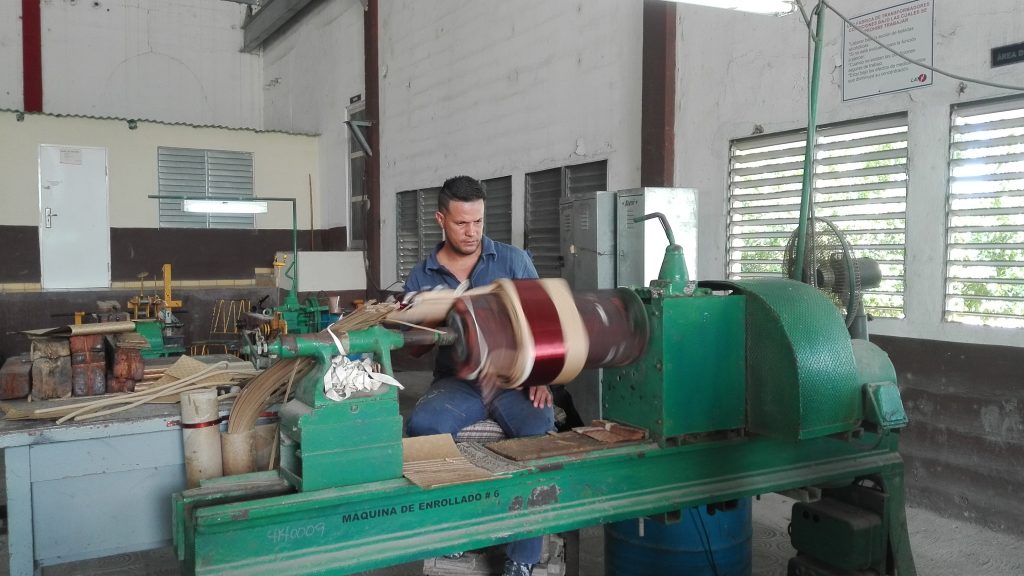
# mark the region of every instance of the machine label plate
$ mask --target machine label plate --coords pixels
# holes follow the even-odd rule
[[[398,505],[341,514],[342,524],[372,520],[398,515],[426,511],[495,499],[499,498],[500,490],[487,490],[487,491],[463,494]]]

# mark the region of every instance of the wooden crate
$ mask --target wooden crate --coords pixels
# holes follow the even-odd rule
[[[0,400],[5,400],[23,398],[29,395],[31,391],[31,378],[32,362],[29,354],[23,354],[18,356],[7,359],[0,370]]]
[[[32,398],[36,400],[43,400],[61,398],[69,398],[72,394],[72,369],[70,355],[56,358],[40,357],[32,361]]]
[[[72,382],[72,396],[86,396],[101,395],[106,393],[107,384],[106,379],[106,362],[83,363],[76,364],[73,361],[71,366]]]
[[[70,356],[71,352],[70,348],[70,344],[67,338],[32,338],[30,344],[30,354],[33,361],[44,358],[49,359],[55,359]]]
[[[104,340],[103,335],[99,334],[93,335],[78,335],[69,337],[70,354],[83,353],[98,353],[101,357],[104,352]]]
[[[78,335],[69,337],[71,356],[72,380],[72,396],[86,396],[101,395],[105,393],[107,388],[105,343],[103,335]]]
[[[142,380],[144,376],[144,362],[139,349],[123,347],[119,347],[115,349],[113,358],[112,369],[108,383],[108,392],[133,392],[137,382]]]

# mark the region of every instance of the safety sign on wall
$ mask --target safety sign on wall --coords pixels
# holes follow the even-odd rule
[[[843,62],[843,97],[844,101],[931,85],[933,73],[929,69],[910,62],[887,50],[848,24],[844,23]],[[916,0],[850,19],[860,29],[894,50],[917,62],[931,67],[933,56],[933,18],[934,0]]]

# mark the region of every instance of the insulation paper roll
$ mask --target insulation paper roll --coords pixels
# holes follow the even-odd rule
[[[221,434],[221,449],[223,460],[223,474],[227,476],[247,473],[256,471],[255,436],[255,429],[242,432],[229,433],[225,432]]]
[[[278,424],[274,423],[269,423],[265,424],[257,424],[254,431],[255,466],[259,470],[269,470],[276,467],[276,462],[271,460],[276,460],[277,456],[275,446],[279,443],[278,434]]]
[[[184,392],[181,396],[182,431],[184,448],[184,454],[187,488],[193,488],[199,486],[200,480],[222,476],[223,472],[220,433],[219,403],[215,389],[204,389]]]

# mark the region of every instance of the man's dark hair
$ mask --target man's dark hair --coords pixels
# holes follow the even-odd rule
[[[478,200],[486,200],[486,193],[483,185],[478,181],[468,176],[463,175],[450,178],[443,183],[438,196],[438,210],[442,212],[446,212],[450,201],[471,202]]]

